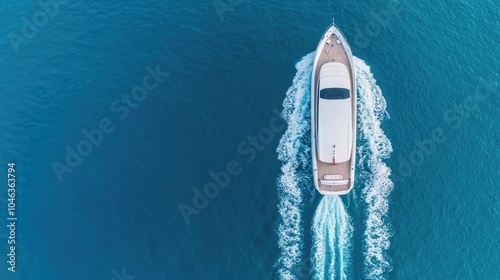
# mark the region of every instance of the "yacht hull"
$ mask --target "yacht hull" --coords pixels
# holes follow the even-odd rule
[[[356,153],[356,118],[357,114],[356,101],[356,83],[354,63],[352,53],[349,45],[345,37],[335,24],[331,24],[323,35],[317,47],[312,73],[311,88],[311,123],[312,161],[314,182],[316,188],[321,194],[330,196],[347,194],[351,191],[354,185]],[[320,100],[320,71],[325,64],[344,65],[347,70],[349,85],[344,87],[349,87],[350,93],[349,101],[350,105],[348,116],[344,116],[340,119],[351,118],[346,122],[341,124],[350,126],[348,134],[342,134],[334,129],[336,124],[331,123],[333,138],[345,137],[343,143],[347,141],[349,145],[344,145],[348,150],[342,150],[343,154],[347,154],[351,156],[343,156],[342,162],[336,162],[336,153],[339,154],[339,146],[332,142],[330,149],[325,151],[325,143],[320,141],[326,136],[318,134],[320,128],[329,127],[328,119],[319,118]],[[332,159],[327,163],[325,158]],[[319,149],[319,143],[321,146],[321,152]],[[321,161],[319,153],[321,153]]]

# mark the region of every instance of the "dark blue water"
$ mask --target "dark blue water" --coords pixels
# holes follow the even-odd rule
[[[498,86],[500,27],[499,5],[496,1],[354,2],[350,1],[310,2],[222,1],[69,1],[43,7],[32,1],[7,1],[0,7],[0,91],[2,98],[0,113],[0,176],[7,177],[7,162],[16,162],[16,273],[8,272],[7,226],[0,227],[0,279],[120,279],[135,275],[136,279],[293,279],[322,278],[319,267],[329,276],[380,279],[497,279],[500,256],[497,249],[500,226],[498,180],[499,99]],[[358,88],[360,119],[358,130],[358,173],[354,193],[341,199],[323,199],[314,193],[308,167],[308,86],[307,59],[333,16],[349,41],[364,85]],[[7,225],[7,179],[0,191],[0,218]],[[211,198],[199,198],[205,188]]]

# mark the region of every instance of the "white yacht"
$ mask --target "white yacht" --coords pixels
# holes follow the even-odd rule
[[[311,87],[312,149],[312,159],[315,187],[322,195],[343,195],[349,193],[354,186],[355,168],[356,144],[356,84],[354,64],[350,47],[344,36],[333,22],[328,28],[321,39],[317,48],[312,73]]]

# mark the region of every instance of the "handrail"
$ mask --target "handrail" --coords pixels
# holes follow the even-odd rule
[[[330,24],[323,33],[324,35],[333,25],[335,28],[340,34],[343,38],[343,40],[347,45],[349,48],[350,50],[350,45],[347,40],[346,37],[341,30],[335,23],[333,19],[331,24],[330,22]]]

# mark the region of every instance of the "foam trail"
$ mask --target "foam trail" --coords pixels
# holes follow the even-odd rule
[[[349,279],[351,267],[352,236],[353,228],[351,223],[351,219],[345,209],[341,199],[337,196],[330,197],[325,195],[318,206],[314,216],[312,229],[313,237],[313,245],[311,251],[311,255],[313,266],[314,279],[322,280],[323,279]]]
[[[389,202],[388,198],[393,188],[393,182],[388,178],[392,170],[382,161],[390,156],[392,149],[391,143],[380,126],[382,121],[389,116],[386,110],[386,103],[381,90],[373,76],[368,65],[362,59],[354,58],[358,91],[358,131],[359,135],[358,146],[358,165],[362,165],[368,169],[366,183],[362,191],[362,197],[367,206],[366,211],[365,231],[363,235],[364,265],[364,274],[367,279],[385,279],[386,273],[392,269],[387,252],[390,245],[391,230],[387,218]]]
[[[281,139],[277,150],[279,160],[283,162],[281,168],[282,174],[277,181],[279,201],[278,207],[279,217],[277,229],[278,237],[279,257],[276,264],[278,268],[278,275],[280,279],[298,279],[303,248],[303,228],[302,217],[304,193],[308,189],[311,175],[307,167],[310,163],[310,114],[309,110],[310,94],[310,82],[314,53],[310,53],[302,58],[296,65],[297,72],[292,85],[288,90],[284,99],[282,116],[288,125],[287,129]]]
[[[281,140],[277,150],[282,164],[282,175],[278,178],[279,210],[279,220],[277,230],[280,253],[277,263],[279,279],[298,279],[303,247],[302,213],[304,205],[304,191],[311,191],[308,165],[310,160],[310,147],[309,143],[310,119],[309,103],[310,99],[310,74],[315,53],[310,53],[296,64],[297,72],[292,85],[288,90],[283,104],[284,108],[282,116],[289,125]],[[370,174],[363,179],[366,183],[362,190],[362,197],[367,205],[366,214],[366,227],[363,240],[365,277],[369,279],[382,279],[391,266],[386,252],[390,245],[390,226],[387,221],[388,197],[394,185],[389,178],[390,170],[383,160],[389,157],[392,150],[391,144],[380,127],[381,122],[387,117],[385,100],[368,66],[362,59],[353,58],[357,74],[358,94],[358,165],[369,169],[362,173]],[[314,279],[347,279],[351,274],[351,259],[353,226],[340,197],[323,197],[316,211],[312,225],[313,243],[311,260],[313,265]]]

